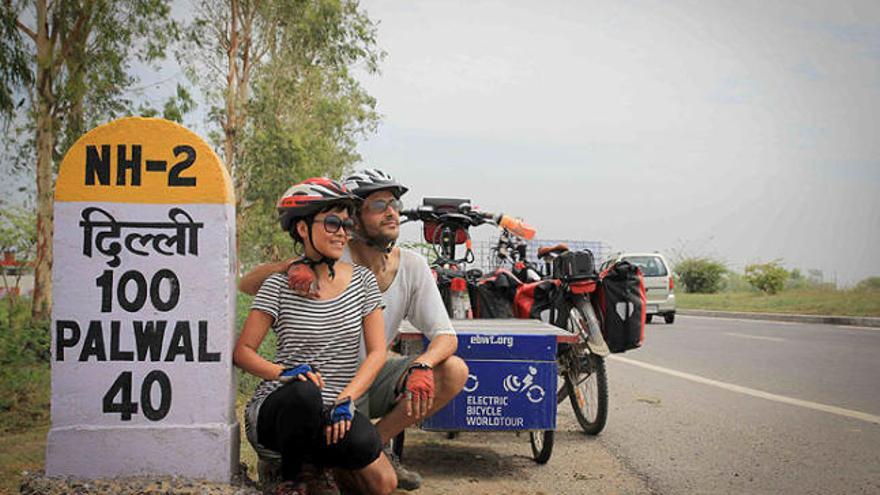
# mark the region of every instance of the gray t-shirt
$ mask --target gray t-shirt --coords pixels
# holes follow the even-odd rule
[[[394,279],[382,296],[385,307],[383,313],[385,328],[386,345],[390,346],[399,334],[400,324],[406,318],[413,326],[431,340],[440,335],[455,335],[455,331],[450,321],[433,276],[425,258],[415,252],[400,248],[400,263]],[[351,257],[347,247],[342,260],[351,263]],[[365,355],[362,346],[361,355]]]

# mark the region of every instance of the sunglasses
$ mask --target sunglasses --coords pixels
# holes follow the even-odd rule
[[[323,220],[323,224],[324,230],[328,233],[337,233],[342,227],[346,232],[350,232],[354,229],[355,223],[351,218],[343,219],[337,215],[329,214]]]
[[[372,213],[383,213],[390,206],[394,211],[399,213],[402,210],[403,204],[399,199],[392,199],[388,200],[384,199],[378,199],[365,202],[364,206],[366,210]]]

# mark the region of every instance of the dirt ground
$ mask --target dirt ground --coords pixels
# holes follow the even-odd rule
[[[448,439],[445,433],[427,432],[416,429],[407,430],[403,463],[423,476],[422,488],[413,492],[397,491],[398,495],[449,495],[602,494],[655,494],[648,484],[603,447],[601,437],[591,437],[581,433],[568,407],[560,407],[552,456],[547,464],[539,465],[532,458],[528,433],[460,433],[455,439]],[[249,487],[224,485],[194,484],[179,479],[157,480],[118,480],[72,484],[57,480],[47,480],[39,476],[27,478],[21,494],[103,493],[204,493],[233,494],[258,493]]]
[[[410,493],[421,495],[464,494],[474,495],[567,494],[642,494],[654,493],[646,483],[603,448],[600,438],[587,436],[579,432],[573,419],[560,414],[552,456],[546,465],[538,465],[532,458],[528,433],[462,433],[450,440],[442,433],[408,430],[405,444],[404,465],[419,472],[423,477],[423,487],[413,492],[395,492],[399,494]]]

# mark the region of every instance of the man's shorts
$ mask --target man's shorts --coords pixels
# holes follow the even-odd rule
[[[366,394],[359,398],[356,404],[356,408],[371,419],[381,418],[388,414],[397,403],[395,389],[400,379],[412,362],[415,356],[403,356],[389,352],[387,360]]]

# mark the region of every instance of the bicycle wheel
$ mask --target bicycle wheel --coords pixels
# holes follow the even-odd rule
[[[555,430],[547,430],[543,431],[530,431],[530,442],[534,461],[540,464],[544,464],[548,462],[551,456],[554,442]]]
[[[580,356],[582,364],[579,368],[566,371],[564,378],[566,387],[571,404],[578,422],[585,433],[591,435],[598,435],[604,428],[607,420],[608,406],[608,390],[607,377],[603,358],[592,354]]]
[[[608,408],[608,386],[604,358],[591,352],[586,344],[582,342],[569,348],[566,355],[566,365],[563,369],[564,386],[579,424],[585,433],[597,436],[604,428],[607,420]],[[571,312],[568,325],[570,330],[579,333],[585,338],[589,327],[588,321],[596,319],[590,301],[585,299],[578,302]]]

